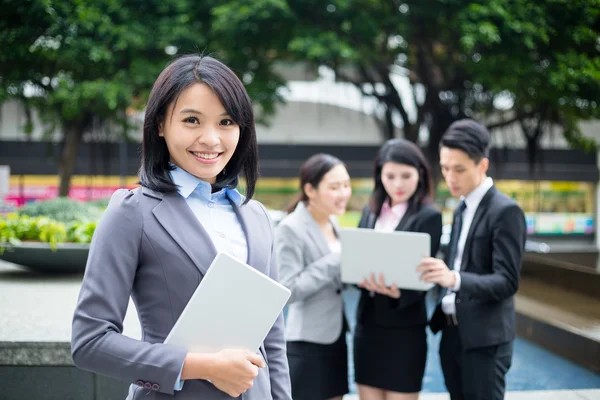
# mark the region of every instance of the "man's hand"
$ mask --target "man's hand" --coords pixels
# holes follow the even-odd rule
[[[420,264],[417,268],[417,272],[421,273],[420,279],[428,283],[435,283],[446,288],[453,288],[456,283],[456,276],[441,259],[430,257],[422,259]]]

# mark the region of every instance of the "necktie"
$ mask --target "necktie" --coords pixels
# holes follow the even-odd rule
[[[466,208],[466,204],[463,199],[455,211],[453,221],[453,225],[451,233],[451,239],[448,248],[448,252],[447,265],[449,269],[453,270],[457,253],[458,245],[462,229],[463,215]],[[443,289],[445,288],[440,287],[438,302],[442,303],[441,302],[441,298],[453,291],[449,288]]]
[[[454,266],[458,248],[458,244],[462,228],[464,210],[466,209],[466,204],[464,200],[462,200],[455,212],[453,221],[453,225],[451,233],[451,240],[449,244],[449,255],[447,260],[447,264],[450,269],[454,269]]]

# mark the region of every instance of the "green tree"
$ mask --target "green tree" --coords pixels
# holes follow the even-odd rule
[[[24,1],[4,0],[1,7],[0,32],[0,101],[11,98],[20,100],[28,111],[37,110],[47,133],[62,131],[62,152],[59,163],[59,196],[67,196],[79,146],[85,134],[102,125],[110,126],[110,130],[125,133],[129,128],[127,109],[142,107],[155,78],[176,50],[173,45],[180,36],[189,35],[189,29],[181,30],[189,21],[188,4],[180,1],[137,1],[99,0],[91,2],[81,0],[69,1],[34,0]],[[31,131],[31,117],[25,131]],[[195,44],[202,47],[202,40],[198,39]],[[190,24],[192,28],[199,29],[198,25]]]
[[[251,10],[250,1],[234,0],[220,6],[219,17],[235,23],[219,27],[231,37],[240,37],[247,47],[280,60],[311,63],[314,67],[322,65],[332,67],[338,80],[352,82],[365,96],[376,97],[382,109],[382,131],[384,139],[395,136],[399,120],[405,137],[415,142],[424,126],[429,133],[428,158],[437,164],[439,138],[452,121],[465,117],[484,118],[491,129],[517,123],[522,127],[533,159],[541,137],[553,127],[559,126],[572,143],[589,149],[597,145],[582,136],[577,127],[579,120],[599,118],[600,78],[600,3],[596,0],[546,0],[534,2],[507,0],[431,0],[331,0],[327,2],[316,0],[262,0],[260,9]],[[413,94],[410,98],[403,97],[393,81],[394,74],[408,77]],[[277,15],[276,26],[265,19],[266,15]],[[411,116],[408,109],[416,104],[416,115]]]
[[[523,128],[533,161],[540,138],[553,127],[560,127],[571,144],[590,149],[597,144],[583,137],[577,127],[581,120],[600,118],[600,42],[600,2],[596,0],[542,0],[535,2],[508,0],[329,0],[238,0],[193,2],[189,0],[99,0],[94,2],[58,0],[2,0],[0,8],[0,101],[15,97],[26,105],[26,110],[38,110],[50,133],[60,126],[64,144],[59,171],[61,179],[60,194],[66,196],[79,143],[92,124],[111,124],[127,131],[126,109],[142,109],[154,78],[174,54],[201,52],[218,56],[241,76],[258,110],[259,120],[264,121],[281,99],[278,90],[286,83],[276,72],[275,64],[285,62],[331,66],[339,80],[351,82],[366,96],[376,97],[382,109],[381,122],[383,138],[395,136],[399,120],[405,137],[415,142],[425,127],[429,133],[427,157],[435,164],[440,136],[452,121],[465,117],[484,118],[492,129],[516,123]],[[393,81],[396,74],[409,79],[413,96],[402,97]],[[407,111],[413,106],[417,107],[414,117]]]
[[[267,0],[246,3],[240,6],[234,1],[207,0],[202,2],[187,0],[101,0],[90,2],[82,0],[2,0],[0,8],[0,102],[14,98],[23,103],[29,118],[24,130],[29,133],[33,128],[31,114],[35,109],[41,117],[47,133],[62,132],[62,152],[59,162],[60,196],[67,196],[80,142],[94,127],[107,126],[107,130],[124,134],[129,128],[127,110],[142,110],[154,79],[171,58],[180,54],[199,53],[215,55],[231,66],[244,82],[258,109],[257,120],[265,122],[265,117],[274,111],[274,104],[283,101],[277,91],[285,82],[273,72],[274,49],[283,46],[284,42],[278,41],[269,28],[287,28],[285,15],[280,13],[280,2]]]

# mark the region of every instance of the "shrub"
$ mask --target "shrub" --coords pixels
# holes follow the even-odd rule
[[[38,201],[26,204],[19,210],[19,214],[34,217],[44,216],[59,222],[69,223],[77,221],[95,221],[99,220],[103,212],[102,208],[95,205],[66,198],[57,198],[57,199]]]
[[[45,216],[33,217],[26,215],[22,215],[15,213],[11,213],[6,215],[0,216],[0,254],[6,245],[17,245],[24,241],[36,241],[49,243],[52,249],[56,249],[56,244],[65,242],[78,243],[90,243],[96,226],[96,221],[76,221],[68,223],[54,220]]]

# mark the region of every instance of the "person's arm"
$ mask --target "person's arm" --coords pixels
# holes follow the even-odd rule
[[[340,272],[340,254],[335,252],[330,253],[323,257],[309,264],[305,265],[303,251],[303,244],[292,228],[287,225],[281,224],[276,228],[275,239],[275,254],[277,258],[276,264],[279,268],[280,274],[280,282],[292,291],[291,296],[288,303],[292,303],[297,301],[301,301],[315,294],[327,285],[339,278]]]
[[[428,215],[420,221],[415,231],[430,234],[430,246],[431,256],[434,257],[439,249],[442,232],[442,216],[440,212],[436,212]],[[422,291],[408,290],[401,290],[400,298],[396,299],[390,299],[393,305],[398,309],[406,308],[421,300],[425,296],[426,292]]]
[[[124,319],[137,269],[141,244],[144,239],[143,230],[143,220],[137,198],[131,190],[118,190],[112,197],[109,205],[95,231],[90,248],[85,273],[73,319],[71,347],[73,362],[79,368],[139,385],[155,391],[172,394],[187,353],[184,348],[163,344],[150,344],[122,335]]]
[[[514,295],[518,289],[520,273],[526,237],[526,224],[523,212],[516,204],[504,209],[492,225],[491,239],[492,243],[492,273],[483,275],[464,271],[460,271],[460,291],[475,298],[488,301],[501,301]]]
[[[267,357],[271,386],[271,392],[273,400],[292,400],[291,391],[291,386],[284,334],[284,326],[283,313],[281,313],[273,326],[267,335],[264,342],[264,346]],[[269,260],[268,271],[268,276],[274,280],[279,282],[279,277],[277,259],[275,252],[275,244],[273,241],[271,249],[271,256]],[[263,208],[271,227],[271,235],[272,241],[274,234],[271,221],[265,209]]]
[[[371,214],[370,207],[367,203],[363,208],[360,220],[359,221],[357,228],[367,228],[368,226],[369,215]],[[361,295],[369,296],[375,293],[368,290],[365,288],[360,284],[352,284],[351,286],[355,287],[356,288],[361,291]],[[365,281],[368,281],[367,277],[365,277]]]

